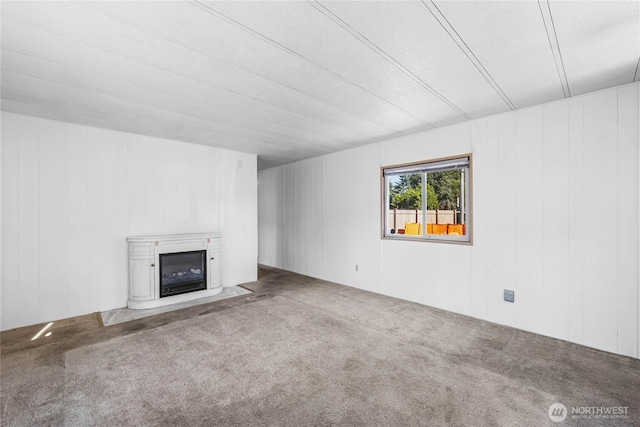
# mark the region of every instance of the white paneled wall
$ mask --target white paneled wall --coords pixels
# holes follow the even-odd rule
[[[381,259],[381,250],[379,242],[380,221],[378,212],[370,212],[369,206],[379,206],[380,196],[380,171],[378,167],[380,160],[379,145],[370,145],[361,148],[341,152],[324,157],[324,168],[320,180],[324,182],[324,254],[319,254],[324,260],[324,276],[319,276],[328,280],[378,292],[382,292],[380,271]],[[357,264],[358,272],[354,269]]]
[[[389,295],[625,355],[638,357],[640,340],[639,245],[640,152],[638,148],[639,84],[635,84],[387,141],[259,172],[260,232],[261,240],[259,258],[261,263]],[[473,246],[380,239],[380,167],[470,152],[473,156]],[[515,304],[502,301],[503,289],[515,290]]]
[[[126,306],[128,281],[126,236],[221,231],[223,238],[222,278],[225,286],[256,280],[257,238],[257,187],[256,156],[192,144],[83,126],[2,112],[2,213],[3,217],[2,262],[2,330],[94,312]]]
[[[285,199],[285,228],[284,232],[285,250],[285,269],[317,277],[322,276],[324,269],[324,214],[323,210],[324,190],[324,183],[322,179],[317,179],[323,175],[323,158],[315,158],[302,163],[295,163],[284,167],[284,182],[286,186]]]
[[[282,188],[284,181],[284,168],[273,168],[262,171],[259,175],[258,182],[258,223],[259,235],[258,242],[259,246],[260,262],[266,265],[277,266],[284,269],[284,224],[286,223],[284,213],[284,192]]]

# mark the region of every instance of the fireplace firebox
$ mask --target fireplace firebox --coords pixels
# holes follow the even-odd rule
[[[206,250],[195,251],[159,254],[160,280],[160,298],[207,289],[207,273]]]

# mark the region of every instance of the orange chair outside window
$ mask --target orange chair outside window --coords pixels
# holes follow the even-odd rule
[[[447,233],[447,224],[433,224],[433,234],[438,235],[448,234]]]
[[[422,235],[422,224],[416,223],[405,223],[405,235]]]
[[[448,231],[447,231],[449,235],[465,235],[464,225],[462,224],[449,224],[448,227]]]

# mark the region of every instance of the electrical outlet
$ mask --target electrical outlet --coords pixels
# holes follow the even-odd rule
[[[355,271],[358,272],[359,270],[359,269],[358,265],[355,265]]]
[[[515,298],[514,295],[514,291],[505,289],[504,292],[504,301],[513,303]]]

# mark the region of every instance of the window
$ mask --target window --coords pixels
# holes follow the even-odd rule
[[[470,202],[471,190],[471,154],[460,157],[434,160],[410,164],[386,167],[382,168],[384,201],[384,228],[383,237],[388,238],[458,242],[471,242],[471,206]]]

